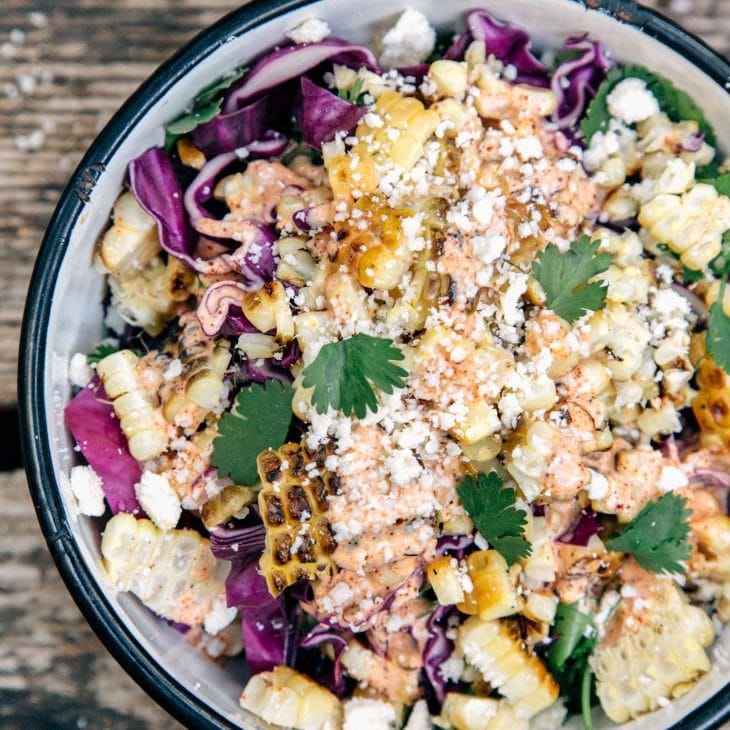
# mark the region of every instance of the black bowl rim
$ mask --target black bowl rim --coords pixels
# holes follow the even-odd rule
[[[87,151],[62,194],[47,229],[34,268],[25,309],[20,343],[18,393],[24,461],[34,506],[47,544],[64,582],[89,624],[118,662],[151,697],[187,727],[208,730],[237,727],[190,692],[153,659],[121,621],[97,585],[91,567],[86,564],[72,534],[61,502],[46,431],[45,380],[46,331],[57,276],[71,233],[85,206],[87,195],[122,140],[157,100],[192,68],[233,36],[241,35],[275,17],[310,4],[315,0],[256,0],[227,15],[202,32],[156,70],[121,107]],[[666,17],[631,0],[571,0],[589,9],[602,12],[625,24],[632,25],[682,55],[725,89],[730,76],[730,63],[708,45]],[[673,726],[677,730],[711,730],[730,718],[730,683]]]

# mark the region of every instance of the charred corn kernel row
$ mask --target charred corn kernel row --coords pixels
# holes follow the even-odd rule
[[[118,197],[113,210],[113,224],[104,235],[99,245],[99,255],[104,265],[112,274],[117,275],[141,268],[151,261],[161,249],[158,242],[155,221],[140,205],[132,193],[128,192]]]
[[[194,430],[199,426],[208,414],[219,405],[223,388],[223,378],[231,358],[228,342],[224,340],[214,341],[203,332],[195,312],[188,312],[179,318],[180,327],[178,347],[179,357],[182,368],[181,376],[172,380],[169,386],[163,385],[162,392],[162,412],[167,420],[176,425],[181,425]]]
[[[457,606],[460,611],[469,615],[478,615],[484,622],[518,613],[523,602],[517,594],[515,583],[516,571],[511,572],[504,557],[497,550],[480,550],[469,555],[466,560],[467,573],[472,590],[465,590],[465,597]]]
[[[128,323],[141,328],[153,335],[157,335],[174,314],[176,305],[181,291],[187,290],[192,273],[188,271],[183,273],[177,260],[172,257],[165,265],[160,257],[155,256],[141,268],[122,272],[119,276],[110,276],[109,281],[113,303],[119,313]]]
[[[692,408],[700,428],[703,442],[709,446],[719,446],[730,449],[730,377],[719,367],[714,362],[710,356],[706,355],[699,363],[697,374],[698,392],[692,403]]]
[[[485,621],[473,615],[459,627],[456,648],[464,657],[468,663],[480,671],[484,680],[497,690],[514,708],[518,718],[529,718],[552,704],[558,697],[559,687],[542,662],[524,647],[517,631],[506,621]]]
[[[490,698],[456,693],[447,693],[439,720],[455,730],[527,730],[529,723],[525,718],[518,717],[513,707],[506,702]]]
[[[684,687],[710,668],[710,661],[704,649],[712,643],[714,636],[712,621],[702,609],[691,605],[679,590],[666,578],[661,592],[654,596],[649,607],[642,610],[642,618],[629,625],[624,624],[617,636],[611,633],[611,621],[606,628],[612,638],[601,641],[594,652],[592,662],[597,682],[596,691],[604,711],[613,721],[621,723],[658,708],[664,702],[680,693]]]
[[[676,194],[660,193],[641,207],[638,220],[656,240],[667,245],[673,251],[679,255],[682,263],[690,269],[700,270],[706,267],[721,251],[721,241],[724,231],[730,228],[730,198],[719,194],[713,185],[697,183],[686,192],[682,191]]]
[[[265,721],[279,726],[296,730],[340,730],[342,723],[342,706],[336,696],[306,676],[288,667],[278,666],[271,671],[259,673],[250,678],[239,700],[240,706]]]
[[[209,541],[193,530],[177,529],[162,531],[147,519],[137,519],[131,515],[120,512],[107,523],[102,537],[101,550],[106,571],[114,586],[122,591],[130,591],[155,613],[169,620],[192,625],[200,625],[212,608],[213,602],[224,594],[224,582],[231,564],[216,559],[210,550]]]
[[[287,294],[281,282],[274,281],[266,284],[259,290],[249,292],[245,295],[242,305],[242,310],[249,321],[261,332],[275,331],[275,337],[278,343],[286,345],[294,336],[294,324]]]
[[[337,546],[326,515],[328,504],[327,497],[336,493],[338,481],[324,469],[325,452],[311,453],[298,444],[290,443],[281,447],[278,452],[266,451],[258,456],[258,468],[263,487],[258,496],[258,503],[266,531],[266,545],[261,561],[261,568],[271,593],[276,596],[285,588],[301,580],[313,580],[335,569],[331,556]]]
[[[119,419],[121,428],[127,439],[130,452],[135,459],[142,461],[158,456],[166,449],[169,439],[167,427],[160,411],[152,403],[139,376],[138,368],[139,358],[130,350],[121,350],[101,360],[97,365],[97,370],[107,394],[112,401],[115,413]]]

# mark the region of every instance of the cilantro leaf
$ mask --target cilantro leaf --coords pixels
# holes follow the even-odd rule
[[[587,144],[597,131],[605,129],[611,116],[608,110],[607,98],[617,84],[626,78],[638,78],[645,82],[649,90],[656,98],[662,111],[674,122],[693,120],[698,123],[700,131],[704,132],[706,141],[712,146],[716,147],[716,137],[714,131],[701,110],[687,93],[675,87],[671,81],[662,76],[656,74],[641,66],[631,65],[612,69],[600,86],[581,123],[582,131]]]
[[[396,388],[403,388],[408,372],[393,363],[404,359],[403,353],[395,347],[390,339],[373,337],[365,334],[358,334],[350,338],[324,345],[315,359],[304,371],[303,387],[314,388],[312,402],[318,413],[326,413],[329,406],[346,414],[364,418],[368,409],[375,412],[379,406],[373,385],[390,394]]]
[[[510,565],[522,558],[528,557],[531,553],[531,546],[524,536],[524,527],[526,523],[526,512],[515,507],[515,490],[504,486],[503,481],[495,471],[488,474],[479,473],[476,478],[467,475],[456,488],[464,507],[474,523],[476,528],[492,547],[500,552]]]
[[[713,177],[701,179],[698,178],[697,182],[711,185],[716,188],[719,195],[730,196],[730,173],[726,173]]]
[[[688,541],[690,509],[687,509],[687,500],[670,492],[665,494],[657,500],[649,502],[633,520],[626,525],[620,534],[606,542],[606,546],[609,550],[631,554],[644,569],[653,572],[685,573],[685,569],[679,561],[690,559],[691,549]]]
[[[553,627],[552,635],[556,640],[547,652],[547,661],[551,672],[560,686],[562,695],[567,698],[567,706],[573,712],[582,712],[585,729],[591,729],[591,706],[594,702],[592,675],[589,660],[597,641],[594,622],[592,617],[579,611],[576,604],[559,603]]]
[[[363,105],[363,101],[364,93],[362,93],[363,79],[358,77],[349,89],[339,89],[337,93],[338,97],[350,103],[358,105]]]
[[[717,365],[730,375],[730,319],[725,313],[723,305],[727,284],[728,270],[722,273],[722,281],[718,298],[710,308],[707,333],[707,351]]]
[[[170,151],[177,140],[196,129],[198,126],[211,120],[220,113],[223,102],[222,92],[228,88],[246,73],[246,69],[242,69],[207,86],[202,90],[198,94],[193,100],[190,111],[174,120],[166,125],[165,146],[166,150]]]
[[[547,307],[564,319],[570,322],[577,320],[587,311],[594,311],[604,306],[607,287],[605,283],[599,281],[586,283],[588,279],[607,270],[613,261],[613,255],[606,253],[596,254],[600,245],[599,241],[592,242],[589,236],[583,235],[562,254],[554,244],[549,244],[538,256],[533,266],[533,274],[545,291]]]
[[[254,384],[238,392],[234,408],[221,419],[219,425],[219,435],[214,439],[211,461],[221,476],[228,476],[238,485],[252,485],[258,478],[256,457],[267,448],[278,449],[285,441],[293,414],[291,406],[294,391],[292,385],[270,380],[263,384]]]

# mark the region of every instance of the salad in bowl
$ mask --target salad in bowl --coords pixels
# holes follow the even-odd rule
[[[467,13],[464,33],[439,35],[420,11],[408,9],[368,47],[332,37],[327,23],[311,16],[289,32],[286,43],[199,91],[184,115],[167,123],[165,143],[129,160],[127,180],[94,255],[107,274],[104,339],[92,352],[73,355],[68,373],[77,389],[63,416],[83,458],[66,478],[81,513],[101,520],[101,558],[110,583],[133,595],[214,661],[245,662],[252,674],[241,688],[240,706],[269,723],[300,730],[557,728],[572,714],[590,728],[594,706],[618,724],[669,705],[712,668],[709,650],[730,615],[730,295],[730,187],[713,129],[687,92],[644,66],[618,64],[604,38],[570,37],[559,50],[537,53],[526,30],[477,9]]]

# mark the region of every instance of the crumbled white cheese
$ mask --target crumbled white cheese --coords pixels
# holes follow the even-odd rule
[[[105,511],[104,495],[101,477],[89,466],[76,466],[71,469],[69,482],[72,493],[78,505],[80,512],[85,515],[98,517],[103,515]]]
[[[379,59],[381,64],[387,68],[407,67],[422,63],[432,52],[435,46],[436,38],[436,32],[423,13],[412,8],[408,8],[403,12],[394,26],[386,32],[382,39],[383,50]]]
[[[540,159],[543,155],[543,148],[539,139],[534,136],[528,136],[523,138],[519,138],[514,141],[515,148],[520,157],[525,161],[532,159]]]
[[[139,482],[135,486],[135,493],[139,502],[143,509],[155,525],[164,530],[173,529],[177,524],[181,515],[181,502],[166,477],[146,470],[142,475]]]
[[[88,363],[87,356],[82,353],[75,353],[70,359],[68,369],[68,378],[72,385],[83,388],[90,382],[93,376],[93,372]]]
[[[296,44],[315,43],[319,42],[331,35],[331,30],[327,23],[315,17],[311,17],[306,19],[292,29],[286,32],[285,36]]]
[[[658,486],[661,492],[665,493],[686,487],[689,483],[688,478],[682,470],[674,466],[666,465],[662,467]]]
[[[409,716],[408,721],[402,730],[432,730],[433,724],[429,713],[427,704],[425,700],[419,700],[413,707]]]
[[[590,482],[588,488],[588,497],[592,500],[599,500],[604,498],[608,492],[609,485],[605,476],[599,472],[589,468],[590,476]]]
[[[503,253],[507,245],[507,237],[497,234],[473,236],[472,240],[472,245],[475,253],[483,263],[488,264],[497,260]]]
[[[238,611],[236,607],[228,607],[225,596],[224,595],[216,598],[213,603],[211,609],[204,619],[203,627],[206,633],[214,635],[226,628],[235,618]]]
[[[183,370],[182,363],[179,358],[174,358],[168,365],[163,372],[163,380],[168,381],[181,375]]]
[[[607,98],[607,106],[611,115],[628,124],[644,121],[650,117],[660,112],[659,104],[656,98],[647,87],[646,83],[642,80],[637,78],[627,78],[617,84]]]
[[[442,678],[448,682],[458,682],[465,667],[464,659],[458,655],[452,654],[449,658],[442,663],[438,671]]]
[[[341,729],[345,730],[392,730],[397,726],[397,718],[394,707],[386,702],[379,700],[359,697],[347,700],[343,705],[344,713],[344,722]]]

